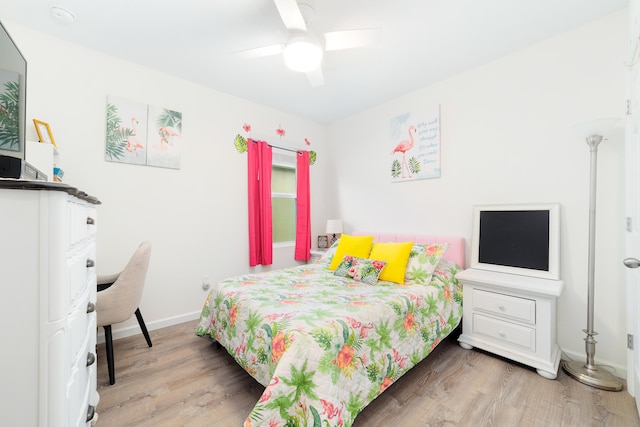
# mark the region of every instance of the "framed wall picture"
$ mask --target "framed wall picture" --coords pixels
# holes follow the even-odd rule
[[[320,249],[326,249],[329,247],[328,236],[326,235],[320,235],[318,236],[317,247]]]

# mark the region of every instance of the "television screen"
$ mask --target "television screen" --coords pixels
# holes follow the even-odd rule
[[[471,267],[480,269],[556,280],[560,280],[559,271],[559,204],[528,204],[526,205],[486,205],[474,206]]]
[[[549,271],[549,210],[519,210],[517,211],[480,211],[480,233],[478,261],[482,263],[492,264],[545,271]]]
[[[4,155],[24,159],[25,155],[26,103],[26,61],[23,56],[2,24],[0,23],[0,151],[0,155]]]

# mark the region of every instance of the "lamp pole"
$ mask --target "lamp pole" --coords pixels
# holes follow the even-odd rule
[[[583,331],[588,335],[585,338],[585,348],[587,357],[586,364],[587,369],[598,370],[594,363],[595,349],[596,342],[594,336],[598,334],[594,330],[594,305],[595,283],[595,241],[596,219],[596,198],[597,176],[597,154],[598,146],[602,140],[602,136],[598,135],[593,135],[586,138],[586,142],[590,149],[590,186],[589,209],[589,230],[588,253],[588,293],[587,316],[587,329]]]
[[[568,375],[580,382],[601,389],[612,391],[622,391],[622,382],[610,372],[599,368],[594,362],[596,342],[594,336],[598,334],[594,330],[594,305],[595,283],[595,242],[596,208],[597,166],[597,148],[604,137],[595,134],[585,138],[590,150],[590,179],[589,212],[588,260],[588,278],[587,328],[582,331],[586,333],[585,341],[586,363],[578,361],[563,361],[563,368]]]

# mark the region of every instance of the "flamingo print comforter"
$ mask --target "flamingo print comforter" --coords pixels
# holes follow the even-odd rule
[[[359,412],[396,380],[429,354],[460,322],[462,314],[462,290],[454,276],[461,267],[441,259],[429,284],[399,285],[383,281],[370,285],[336,276],[322,263],[306,265],[271,272],[234,277],[219,282],[209,294],[203,308],[196,332],[198,336],[210,336],[219,342],[249,374],[266,388],[244,423],[245,427],[272,426],[350,426]]]

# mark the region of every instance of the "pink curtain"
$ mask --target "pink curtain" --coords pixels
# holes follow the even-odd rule
[[[272,148],[265,142],[248,139],[248,198],[249,246],[250,266],[255,266],[259,264],[266,265],[272,264],[272,213],[271,190],[272,158]]]
[[[299,151],[297,154],[297,190],[296,201],[297,205],[296,220],[296,237],[295,254],[294,259],[306,261],[310,259],[311,237],[310,212],[310,190],[309,167],[309,151]]]

